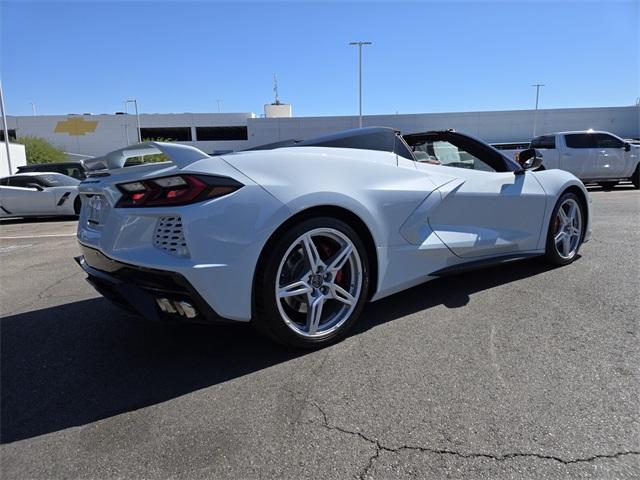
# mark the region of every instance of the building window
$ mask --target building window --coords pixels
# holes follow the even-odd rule
[[[16,138],[16,130],[14,129],[9,129],[8,131],[9,139],[11,140],[15,140]],[[0,141],[4,141],[4,130],[0,130]]]
[[[191,128],[189,127],[155,127],[153,128],[141,128],[141,136],[143,140],[150,139],[158,139],[176,141],[192,141]]]
[[[247,126],[221,126],[219,127],[196,127],[196,136],[198,141],[219,141],[242,140],[248,140]]]

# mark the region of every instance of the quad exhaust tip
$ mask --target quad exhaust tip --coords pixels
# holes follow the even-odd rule
[[[198,313],[194,307],[188,302],[181,300],[175,301],[164,297],[156,298],[156,302],[161,310],[166,313],[173,314],[179,314],[179,315],[190,319],[196,317]]]

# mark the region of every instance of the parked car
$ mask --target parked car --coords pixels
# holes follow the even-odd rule
[[[43,172],[54,172],[59,173],[81,180],[86,179],[86,170],[83,161],[77,161],[73,162],[64,162],[52,163],[34,164],[19,166],[16,173]]]
[[[0,218],[15,217],[53,216],[79,215],[81,206],[78,191],[79,180],[56,172],[37,172],[20,174],[0,179]]]
[[[562,132],[535,137],[529,147],[539,150],[543,156],[543,168],[549,169],[557,168],[569,171],[586,183],[598,183],[605,188],[612,188],[620,181],[631,180],[636,188],[640,188],[640,146],[631,144],[608,132],[588,131]]]
[[[82,255],[75,258],[99,293],[148,319],[208,322],[226,321],[251,322],[258,330],[284,344],[307,349],[340,340],[359,317],[366,302],[379,299],[431,279],[490,264],[538,256],[555,265],[569,265],[591,233],[590,200],[584,185],[573,175],[562,170],[530,171],[541,162],[532,149],[521,154],[522,167],[482,141],[454,131],[435,131],[402,136],[390,128],[364,128],[299,142],[283,148],[248,151],[212,157],[191,146],[155,142],[132,146],[86,162],[88,168],[98,170],[79,185],[83,206],[77,232]],[[171,162],[122,167],[128,157],[158,153],[166,154]]]

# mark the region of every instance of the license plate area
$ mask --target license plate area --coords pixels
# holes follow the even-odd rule
[[[104,225],[104,222],[108,213],[109,205],[103,195],[97,194],[92,195],[86,200],[87,204],[87,208],[86,223],[88,227],[93,229],[100,228]]]

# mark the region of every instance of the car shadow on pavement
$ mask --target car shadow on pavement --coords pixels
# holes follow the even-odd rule
[[[256,334],[250,326],[152,325],[137,320],[100,298],[96,298],[0,318],[0,443],[8,443],[96,421],[164,401],[296,358],[307,353],[281,347]],[[351,335],[357,335],[380,324],[439,305],[456,308],[466,305],[471,294],[541,273],[549,269],[534,261],[526,261],[433,281],[368,305]]]

